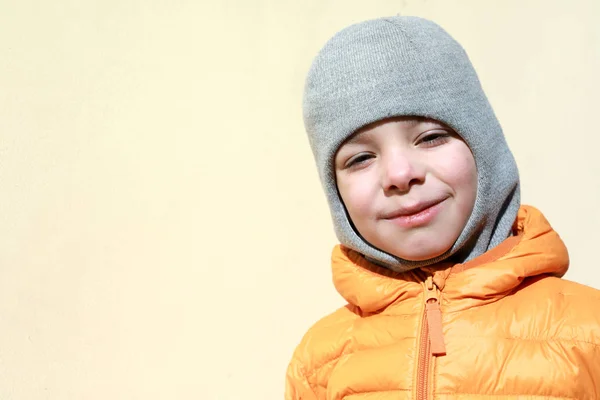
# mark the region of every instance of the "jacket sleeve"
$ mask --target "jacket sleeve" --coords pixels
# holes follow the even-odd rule
[[[578,394],[580,398],[587,397],[600,399],[600,311],[595,307],[590,307],[589,312],[593,314],[593,318],[588,318],[589,314],[585,314],[579,310],[583,309],[584,305],[576,305],[574,308],[579,314],[585,316],[580,321],[579,325],[585,333],[578,348],[577,358],[580,362],[577,369],[580,375],[578,385],[582,392]],[[594,291],[593,296],[587,300],[588,304],[600,304],[600,291]]]
[[[285,391],[285,400],[319,400],[309,382],[302,364],[294,357],[287,368]]]
[[[597,335],[591,345],[592,349],[587,358],[587,363],[593,382],[592,381],[593,391],[589,393],[594,393],[596,398],[600,398],[600,335]],[[595,324],[596,327],[600,326],[600,315],[598,315]],[[600,303],[600,299],[599,297],[596,304]],[[600,333],[600,331],[597,327],[596,331]]]

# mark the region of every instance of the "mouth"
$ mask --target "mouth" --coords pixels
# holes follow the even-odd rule
[[[411,205],[402,207],[388,213],[384,213],[382,216],[383,219],[392,219],[400,217],[408,217],[416,215],[424,211],[441,203],[446,200],[445,198],[443,199],[438,199],[421,202]]]
[[[437,215],[447,198],[438,199],[421,202],[411,205],[402,207],[393,211],[382,215],[382,219],[390,221],[401,226],[409,228],[427,224]]]

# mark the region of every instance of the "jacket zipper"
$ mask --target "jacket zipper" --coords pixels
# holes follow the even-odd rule
[[[427,400],[429,397],[429,373],[432,356],[440,356],[446,354],[445,346],[442,328],[441,310],[439,302],[439,290],[433,281],[433,277],[429,276],[425,283],[426,292],[424,313],[420,337],[419,359],[418,363],[417,382],[417,400]]]

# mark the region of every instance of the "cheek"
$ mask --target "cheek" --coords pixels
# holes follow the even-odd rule
[[[477,189],[477,172],[475,162],[472,154],[466,144],[461,142],[453,149],[454,151],[446,156],[439,159],[444,161],[440,167],[444,172],[443,174],[447,183],[451,185],[461,196],[468,198],[475,197]]]
[[[349,177],[338,177],[338,189],[342,200],[352,220],[356,223],[360,219],[367,217],[370,213],[373,206],[375,193],[373,189],[372,178],[367,177],[367,173],[362,175],[356,175]]]

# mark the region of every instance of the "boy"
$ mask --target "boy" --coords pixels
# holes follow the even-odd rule
[[[568,254],[563,242],[536,208],[520,205],[518,170],[498,123],[465,52],[442,28],[430,21],[413,17],[391,17],[354,24],[335,35],[318,54],[309,72],[304,97],[305,124],[341,245],[334,249],[332,260],[334,285],[349,304],[318,322],[309,330],[295,352],[287,372],[286,399],[489,399],[493,398],[546,399],[599,399],[600,391],[600,291],[560,279],[568,268]]]

